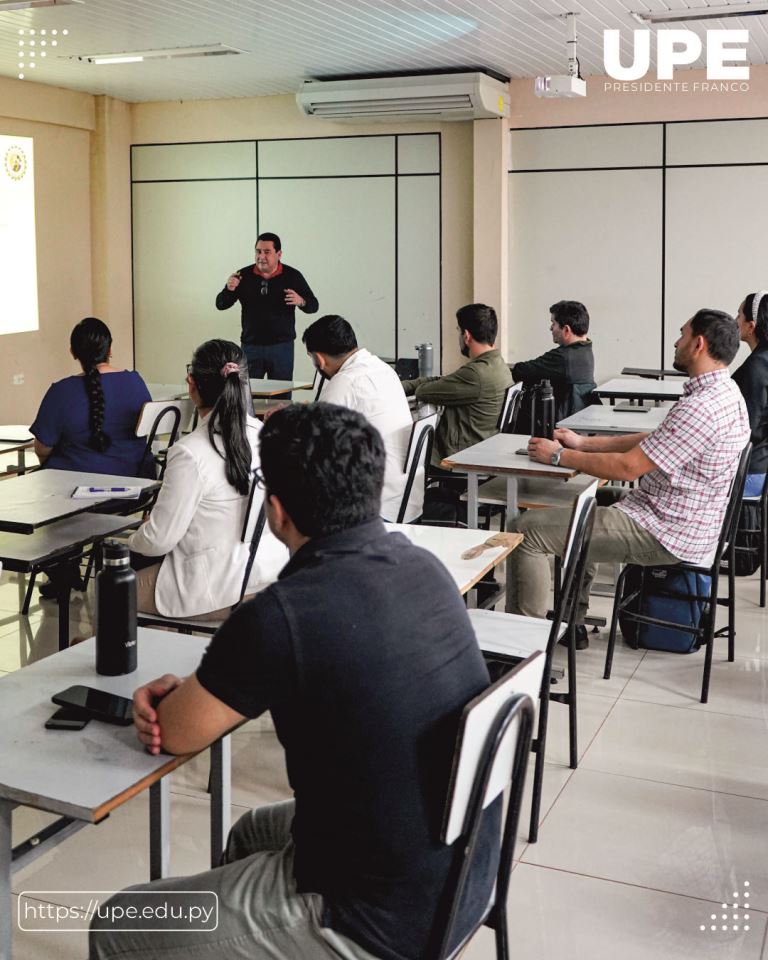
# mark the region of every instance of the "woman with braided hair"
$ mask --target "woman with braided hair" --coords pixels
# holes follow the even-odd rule
[[[252,416],[247,360],[241,348],[232,342],[216,338],[199,346],[186,370],[189,393],[199,412],[199,426],[169,449],[163,484],[148,520],[129,538],[133,565],[137,572],[137,599],[140,612],[203,620],[225,618],[239,597],[250,547],[240,541],[253,474],[259,465],[258,437],[262,424]],[[288,551],[265,526],[246,592],[251,595],[274,581],[288,559]],[[264,497],[261,490],[255,492],[252,510],[259,511]]]
[[[143,403],[152,399],[145,384],[138,372],[118,369],[110,365],[112,340],[109,328],[100,319],[89,317],[80,321],[71,332],[70,351],[82,368],[82,373],[53,383],[46,393],[30,431],[35,437],[35,452],[43,465],[50,468],[133,477],[152,477],[152,463],[144,463],[145,441],[134,434]]]

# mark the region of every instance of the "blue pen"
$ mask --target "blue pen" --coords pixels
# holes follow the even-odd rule
[[[88,492],[95,493],[102,493],[123,492],[127,492],[128,488],[124,487],[99,488],[95,487],[90,487]]]

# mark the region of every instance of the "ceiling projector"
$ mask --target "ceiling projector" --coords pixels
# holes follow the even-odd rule
[[[586,82],[580,75],[580,67],[576,51],[577,38],[576,33],[576,13],[568,13],[560,17],[566,21],[567,27],[568,74],[551,76],[540,76],[535,79],[534,93],[537,97],[550,98],[564,98],[585,97],[587,93]]]
[[[566,75],[540,76],[536,78],[534,90],[536,96],[547,98],[569,98],[586,96],[586,81],[578,76]]]

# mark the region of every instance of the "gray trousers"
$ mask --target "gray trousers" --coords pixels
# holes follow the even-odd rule
[[[94,916],[89,937],[89,958],[134,958],[140,960],[167,956],[197,960],[219,960],[224,957],[259,960],[376,960],[371,955],[348,938],[320,924],[324,903],[318,894],[297,894],[293,873],[294,849],[290,832],[295,805],[292,800],[259,808],[244,815],[231,830],[221,867],[194,876],[166,879],[129,888],[107,901],[103,908],[134,905],[142,907],[150,901],[141,897],[141,891],[214,891],[218,896],[218,925],[215,930],[185,930],[175,932],[158,929],[118,931],[105,919]],[[163,898],[152,897],[153,905]]]
[[[510,525],[510,529],[525,534],[521,545],[511,553],[507,561],[510,566],[508,612],[542,618],[546,616],[550,595],[550,576],[549,555],[563,555],[572,512],[571,508],[529,510]],[[633,563],[643,566],[678,564],[680,561],[662,546],[656,538],[615,506],[596,508],[595,519],[583,584],[579,599],[578,620],[582,621],[587,611],[591,586],[594,580],[597,562]]]

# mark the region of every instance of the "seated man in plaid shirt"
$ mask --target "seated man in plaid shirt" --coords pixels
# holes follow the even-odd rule
[[[605,561],[649,565],[672,565],[682,561],[706,565],[713,559],[739,457],[751,434],[744,401],[727,368],[740,346],[737,321],[724,312],[702,308],[683,326],[675,348],[674,367],[689,374],[682,397],[673,407],[659,428],[648,434],[584,437],[565,429],[555,430],[555,440],[531,438],[528,448],[530,459],[577,469],[586,474],[610,480],[639,481],[637,487],[615,505],[597,509],[579,608],[579,620],[585,616],[596,563]],[[548,555],[563,555],[571,508],[528,511],[513,526],[525,536],[523,544],[507,559],[512,568],[511,612],[544,618],[548,607],[550,577]],[[576,642],[579,649],[587,645],[586,631],[582,628]]]

